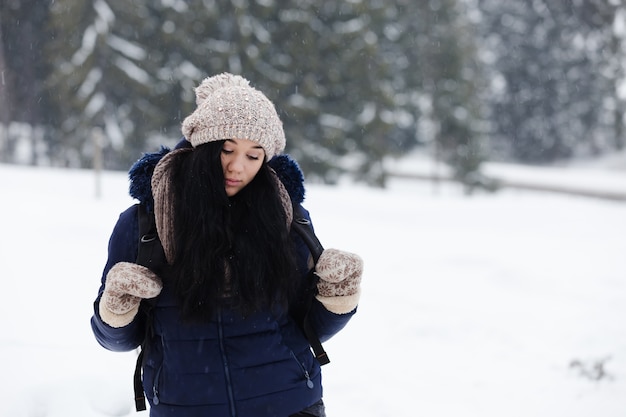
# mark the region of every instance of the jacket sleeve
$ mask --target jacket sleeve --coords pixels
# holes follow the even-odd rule
[[[336,314],[329,311],[316,299],[314,299],[309,314],[309,318],[311,325],[316,331],[321,343],[327,341],[345,327],[357,310],[356,306],[351,312],[344,314]]]
[[[310,309],[308,314],[309,322],[319,338],[321,342],[325,342],[343,329],[356,312],[357,308],[346,314],[338,314],[328,311],[315,297],[312,301]],[[298,257],[298,262],[299,270],[303,272],[301,279],[305,280],[309,277],[307,265],[309,261],[310,255],[309,249],[301,238],[298,236],[295,238]],[[309,221],[311,221],[310,214],[305,208],[303,211]],[[307,287],[306,283],[303,288]]]
[[[99,314],[99,304],[104,288],[108,272],[117,262],[135,262],[138,248],[138,234],[137,211],[138,205],[133,205],[121,214],[109,239],[107,263],[104,268],[97,297],[94,303],[94,313],[91,319],[91,326],[95,337],[101,346],[112,351],[130,351],[138,347],[141,343],[145,334],[145,320],[142,314],[138,314],[132,322],[126,326],[119,328],[114,328],[103,322]]]

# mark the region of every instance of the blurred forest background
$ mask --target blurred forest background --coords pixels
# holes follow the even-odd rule
[[[452,168],[456,178],[468,184],[477,181],[482,161],[507,161],[546,165],[623,150],[626,104],[626,7],[621,0],[218,0],[0,0],[0,162],[67,167],[92,167],[95,157],[107,169],[125,170],[144,152],[156,150],[160,144],[172,146],[181,138],[180,123],[195,107],[193,89],[204,77],[225,71],[243,75],[275,103],[285,127],[288,143],[287,151],[298,160],[308,179],[332,183],[346,173],[368,184],[383,186],[388,175],[385,162],[420,148]]]

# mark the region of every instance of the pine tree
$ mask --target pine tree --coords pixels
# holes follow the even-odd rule
[[[480,92],[484,84],[481,67],[477,63],[476,35],[471,21],[466,17],[471,15],[471,7],[462,2],[447,0],[435,2],[414,2],[409,0],[396,2],[391,19],[387,23],[385,49],[388,61],[395,64],[393,70],[396,99],[411,102],[413,113],[417,115],[417,143],[430,148],[434,157],[446,163],[451,167],[456,179],[468,185],[469,189],[480,184],[480,164],[487,155],[482,126],[487,116],[481,102]]]
[[[36,52],[41,50],[47,39],[46,24],[48,17],[48,5],[44,2],[33,0],[3,0],[0,5],[0,152],[3,162],[11,162],[15,159],[16,138],[6,134],[12,124],[19,124],[25,128],[24,132],[30,136],[29,146],[31,151],[25,162],[35,164],[44,158],[40,151],[42,138],[41,137],[42,128],[50,119],[48,97],[45,93],[43,80],[49,67],[43,56]]]
[[[493,63],[493,79],[498,81],[492,98],[495,146],[520,161],[535,163],[549,162],[585,153],[596,147],[594,142],[605,141],[614,134],[603,119],[608,97],[619,103],[619,99],[615,99],[615,72],[610,77],[607,68],[617,68],[606,64],[612,60],[607,54],[613,41],[612,24],[616,14],[616,4],[601,1],[583,2],[549,2],[545,0],[527,0],[519,2],[504,2],[480,0],[480,7],[483,13],[483,36]]]
[[[146,39],[158,40],[157,9],[151,8],[149,1],[119,2],[69,0],[55,3],[52,8],[52,26],[56,35],[46,51],[56,70],[48,77],[49,88],[55,92],[55,99],[63,117],[59,127],[62,139],[60,149],[75,149],[77,154],[62,155],[70,165],[89,166],[93,147],[94,130],[102,130],[107,141],[104,145],[106,150],[105,166],[111,168],[127,167],[128,161],[138,157],[147,137],[158,131],[156,127],[163,119],[168,107],[164,97],[168,95],[167,80],[163,80],[160,73],[163,56],[153,45],[144,45]]]

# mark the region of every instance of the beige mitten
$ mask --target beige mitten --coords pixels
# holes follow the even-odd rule
[[[360,283],[363,270],[363,261],[358,255],[351,253],[335,249],[325,249],[317,262],[315,273],[319,276],[320,279],[317,285],[318,291],[317,299],[331,312],[338,314],[344,314],[350,312],[357,306],[360,295]]]
[[[128,262],[119,262],[110,269],[106,277],[105,287],[99,305],[99,313],[103,321],[112,327],[119,328],[131,323],[138,311],[141,300],[157,297],[162,290],[162,283],[159,277],[146,267]]]

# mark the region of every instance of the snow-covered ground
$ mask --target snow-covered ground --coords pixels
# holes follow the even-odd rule
[[[613,199],[619,201],[626,201],[626,150],[601,157],[588,160],[575,160],[563,166],[534,166],[493,162],[484,162],[481,166],[481,171],[487,178],[496,180],[503,188],[510,188],[564,193]],[[441,179],[452,178],[452,173],[450,167],[434,161],[421,151],[396,160],[390,158],[385,161],[387,171],[408,178],[416,175],[422,178],[437,176]]]
[[[626,214],[626,203],[542,193],[508,191],[465,198],[458,188],[443,184],[436,192],[428,183],[395,181],[387,191],[346,184],[336,187],[308,186],[306,203],[324,245],[357,252],[365,258],[362,299],[359,312],[345,330],[325,345],[332,362],[323,368],[328,416],[529,417],[621,417],[626,415]],[[0,417],[62,417],[141,416],[133,410],[132,381],[135,353],[113,353],[100,348],[91,334],[89,319],[105,260],[108,237],[119,213],[133,201],[126,195],[127,183],[124,173],[104,173],[100,198],[95,198],[95,180],[91,172],[0,165],[0,330],[0,357],[3,365],[0,380]],[[581,172],[568,169],[561,173],[572,177]],[[615,172],[617,181],[624,181],[624,172]]]

